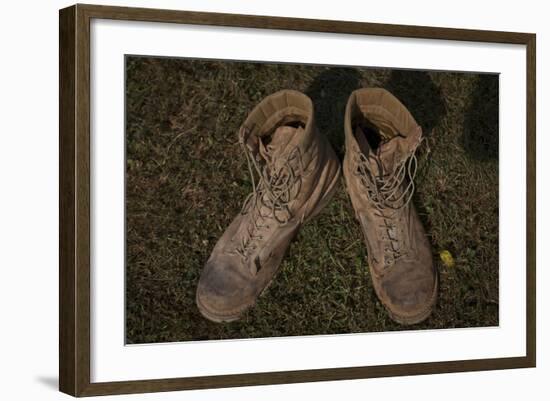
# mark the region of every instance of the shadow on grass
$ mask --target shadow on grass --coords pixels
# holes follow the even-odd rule
[[[471,95],[471,101],[470,105],[466,110],[464,120],[464,132],[462,138],[462,143],[464,148],[473,159],[484,161],[498,159],[499,137],[499,77],[496,75],[481,75],[477,77],[475,85]]]
[[[392,70],[391,74],[384,87],[400,100],[410,112],[418,123],[422,128],[424,137],[431,135],[432,131],[438,126],[446,113],[446,103],[440,89],[433,81],[428,72],[424,71],[396,70]],[[432,231],[428,210],[424,207],[424,203],[418,198],[423,195],[417,191],[414,196],[414,204],[418,212],[419,217],[427,233]],[[424,155],[422,156],[416,181],[420,181],[422,175],[426,174],[426,168],[429,168],[429,159],[424,159],[430,155]],[[430,237],[430,242],[435,246],[433,239]],[[421,153],[424,149],[420,148]]]
[[[316,123],[321,134],[326,135],[339,157],[343,159],[344,151],[344,116],[345,108],[348,98],[353,90],[360,88],[360,82],[361,74],[354,68],[334,67],[327,70],[318,75],[306,90],[306,94],[311,98],[314,104]]]
[[[424,71],[393,70],[389,78],[384,87],[400,100],[408,109],[421,127],[425,136],[430,135],[432,131],[440,122],[446,112],[446,105],[441,90],[433,81],[428,73]]]

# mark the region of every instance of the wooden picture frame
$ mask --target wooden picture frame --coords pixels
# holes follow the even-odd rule
[[[60,165],[59,169],[60,191],[59,214],[60,218],[59,367],[59,387],[62,392],[75,396],[85,396],[241,386],[365,378],[534,367],[536,362],[535,250],[536,244],[535,224],[536,208],[535,167],[536,153],[535,132],[536,110],[536,63],[535,58],[536,38],[535,34],[336,21],[132,8],[88,5],[76,5],[61,10],[59,15],[60,37],[60,106]],[[90,168],[90,21],[95,18],[104,19],[190,24],[250,28],[267,28],[271,29],[461,41],[471,41],[526,45],[527,95],[527,160],[526,295],[526,356],[518,357],[340,368],[179,378],[92,383],[90,379]]]

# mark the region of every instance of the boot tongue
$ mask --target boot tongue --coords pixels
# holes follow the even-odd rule
[[[287,156],[295,146],[296,143],[303,131],[302,127],[297,129],[289,126],[282,126],[277,128],[273,134],[272,134],[270,142],[266,145],[261,139],[259,142],[259,153],[266,163],[270,173],[281,167],[286,161]]]
[[[282,174],[281,178],[284,183],[284,165],[287,164],[289,154],[297,145],[304,130],[301,128],[296,128],[288,126],[282,126],[277,128],[266,145],[260,137],[258,145],[258,156],[265,161],[265,166],[268,176],[275,174]],[[260,211],[261,215],[265,216],[269,216],[273,211],[270,206],[273,202],[269,199],[269,195],[265,192]],[[286,210],[275,210],[276,216],[279,220],[284,220],[288,218]],[[274,190],[274,188],[269,189]]]
[[[415,132],[406,137],[398,135],[391,138],[380,143],[377,149],[372,149],[369,145],[363,132],[360,127],[356,127],[356,136],[360,149],[367,158],[372,169],[375,174],[386,174],[390,173],[395,169],[396,165],[408,158],[416,147],[420,139],[421,131]]]

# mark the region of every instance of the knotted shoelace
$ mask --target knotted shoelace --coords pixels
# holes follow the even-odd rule
[[[269,163],[260,165],[245,144],[248,134],[241,135],[241,143],[245,154],[253,188],[253,192],[248,195],[243,204],[241,211],[242,216],[251,213],[245,235],[243,235],[235,252],[241,256],[244,261],[248,260],[249,254],[257,248],[257,241],[263,241],[262,229],[271,227],[269,223],[273,222],[281,226],[285,224],[293,217],[289,205],[295,196],[300,190],[303,167],[300,149],[296,147],[289,153],[284,162],[276,171],[271,171],[274,167]],[[255,178],[256,173],[259,177],[257,185]]]
[[[367,197],[376,208],[375,215],[383,219],[384,224],[378,226],[382,231],[381,239],[386,243],[384,250],[384,267],[391,267],[397,259],[405,254],[401,245],[402,240],[396,220],[400,219],[399,212],[411,202],[415,189],[414,179],[416,175],[418,165],[416,151],[422,141],[421,139],[406,157],[398,163],[393,171],[386,173],[382,162],[379,157],[371,156],[366,156],[360,151],[357,162],[358,168],[356,172],[367,191]],[[371,161],[375,162],[379,173],[373,171]],[[407,184],[403,189],[403,183],[408,180]]]

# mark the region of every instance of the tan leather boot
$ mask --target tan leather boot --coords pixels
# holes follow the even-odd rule
[[[242,210],[218,241],[202,272],[197,289],[196,300],[200,312],[207,318],[216,322],[225,322],[238,319],[246,310],[255,304],[257,298],[272,280],[291,241],[297,233],[301,225],[319,213],[333,195],[340,175],[340,164],[327,139],[319,134],[314,123],[313,105],[309,97],[297,91],[283,90],[267,97],[254,108],[240,129],[239,139],[244,148],[253,184],[253,191],[245,201]],[[254,175],[259,177],[255,183]]]
[[[414,324],[426,319],[430,314],[437,297],[438,281],[432,258],[431,247],[411,199],[414,191],[414,177],[416,170],[415,151],[422,139],[422,130],[404,105],[389,92],[381,88],[359,89],[351,94],[346,107],[345,120],[345,136],[346,152],[343,171],[348,192],[363,232],[368,254],[369,267],[376,294],[388,311],[392,319],[402,324]]]

